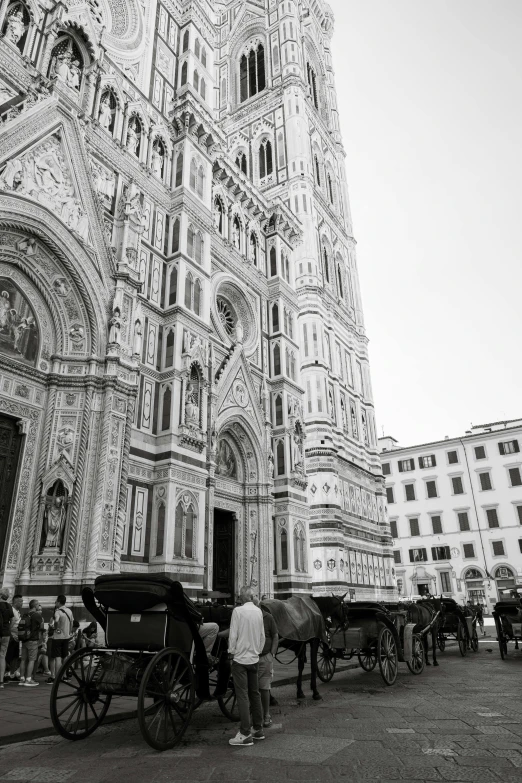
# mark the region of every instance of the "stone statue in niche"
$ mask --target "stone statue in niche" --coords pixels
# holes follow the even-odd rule
[[[240,250],[240,233],[239,226],[236,220],[233,224],[232,236],[233,244],[236,249]]]
[[[116,307],[113,311],[113,315],[109,322],[109,345],[120,345],[121,341],[121,315],[119,307]]]
[[[268,456],[268,474],[271,479],[275,478],[274,477],[274,454],[272,449],[271,447]]]
[[[154,147],[152,153],[151,165],[153,174],[157,177],[161,179],[163,174],[164,157],[160,148],[158,147]]]
[[[135,323],[134,329],[133,350],[133,356],[140,357],[142,352],[143,338],[143,330],[141,320],[137,319]]]
[[[135,120],[131,120],[128,127],[126,145],[128,151],[133,155],[137,156],[139,141],[139,136],[137,130],[137,125]]]
[[[72,454],[72,450],[74,443],[74,431],[68,426],[64,426],[58,433],[56,441],[59,453],[65,455],[70,461]]]
[[[20,9],[14,13],[8,18],[7,27],[5,34],[4,39],[15,45],[18,44],[25,32],[25,27],[22,10]]]
[[[111,107],[110,102],[110,98],[108,94],[106,94],[101,102],[98,120],[100,124],[103,129],[109,131],[112,121],[113,116]]]
[[[303,445],[302,438],[300,434],[297,429],[294,432],[292,445],[293,463],[293,467],[295,472],[303,472],[304,468],[303,457]]]
[[[242,325],[240,321],[238,320],[235,327],[235,332],[236,344],[242,345],[244,340],[244,330]]]
[[[185,423],[199,426],[199,397],[197,384],[193,382],[189,382],[187,388],[185,398]]]
[[[366,415],[365,411],[362,411],[361,415],[362,425],[362,430],[364,443],[369,446],[369,441],[368,428]]]
[[[45,498],[44,504],[43,525],[43,542],[44,550],[54,550],[59,554],[62,548],[66,519],[68,500],[68,493],[62,482],[59,479],[49,490]]]

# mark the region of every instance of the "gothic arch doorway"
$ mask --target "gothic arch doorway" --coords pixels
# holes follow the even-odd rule
[[[0,414],[0,566],[4,561],[4,551],[6,544],[7,534],[13,500],[21,449],[22,435],[15,419]]]
[[[213,589],[222,593],[231,599],[229,603],[233,602],[236,590],[235,558],[236,516],[234,512],[224,509],[214,508],[214,536],[213,583]]]

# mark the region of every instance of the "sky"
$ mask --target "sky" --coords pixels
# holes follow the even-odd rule
[[[404,446],[460,435],[472,425],[522,417],[522,275],[521,252],[522,214],[522,0],[329,0],[336,19],[333,54],[363,302],[379,434],[392,435]]]

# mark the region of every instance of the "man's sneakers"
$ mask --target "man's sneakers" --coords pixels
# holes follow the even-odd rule
[[[269,716],[265,718],[263,722],[263,726],[264,728],[268,728],[272,726],[272,718]]]
[[[253,738],[252,734],[248,735],[243,735],[239,730],[237,735],[229,740],[229,744],[233,746],[253,746]]]
[[[24,686],[25,684],[25,677],[21,676],[19,681],[18,684],[20,686]]]
[[[263,729],[255,730],[252,727],[252,736],[254,740],[263,740],[265,739],[265,735]]]
[[[27,687],[35,687],[39,685],[39,682],[29,678],[28,677],[25,681],[24,685]]]

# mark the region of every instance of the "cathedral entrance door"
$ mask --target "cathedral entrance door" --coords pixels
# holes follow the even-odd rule
[[[214,512],[213,573],[213,590],[229,594],[233,600],[235,596],[235,520],[233,512],[215,508]]]
[[[18,431],[18,427],[15,419],[0,415],[0,563],[2,562],[4,549],[6,543],[7,531],[12,504],[18,465],[22,436]]]

